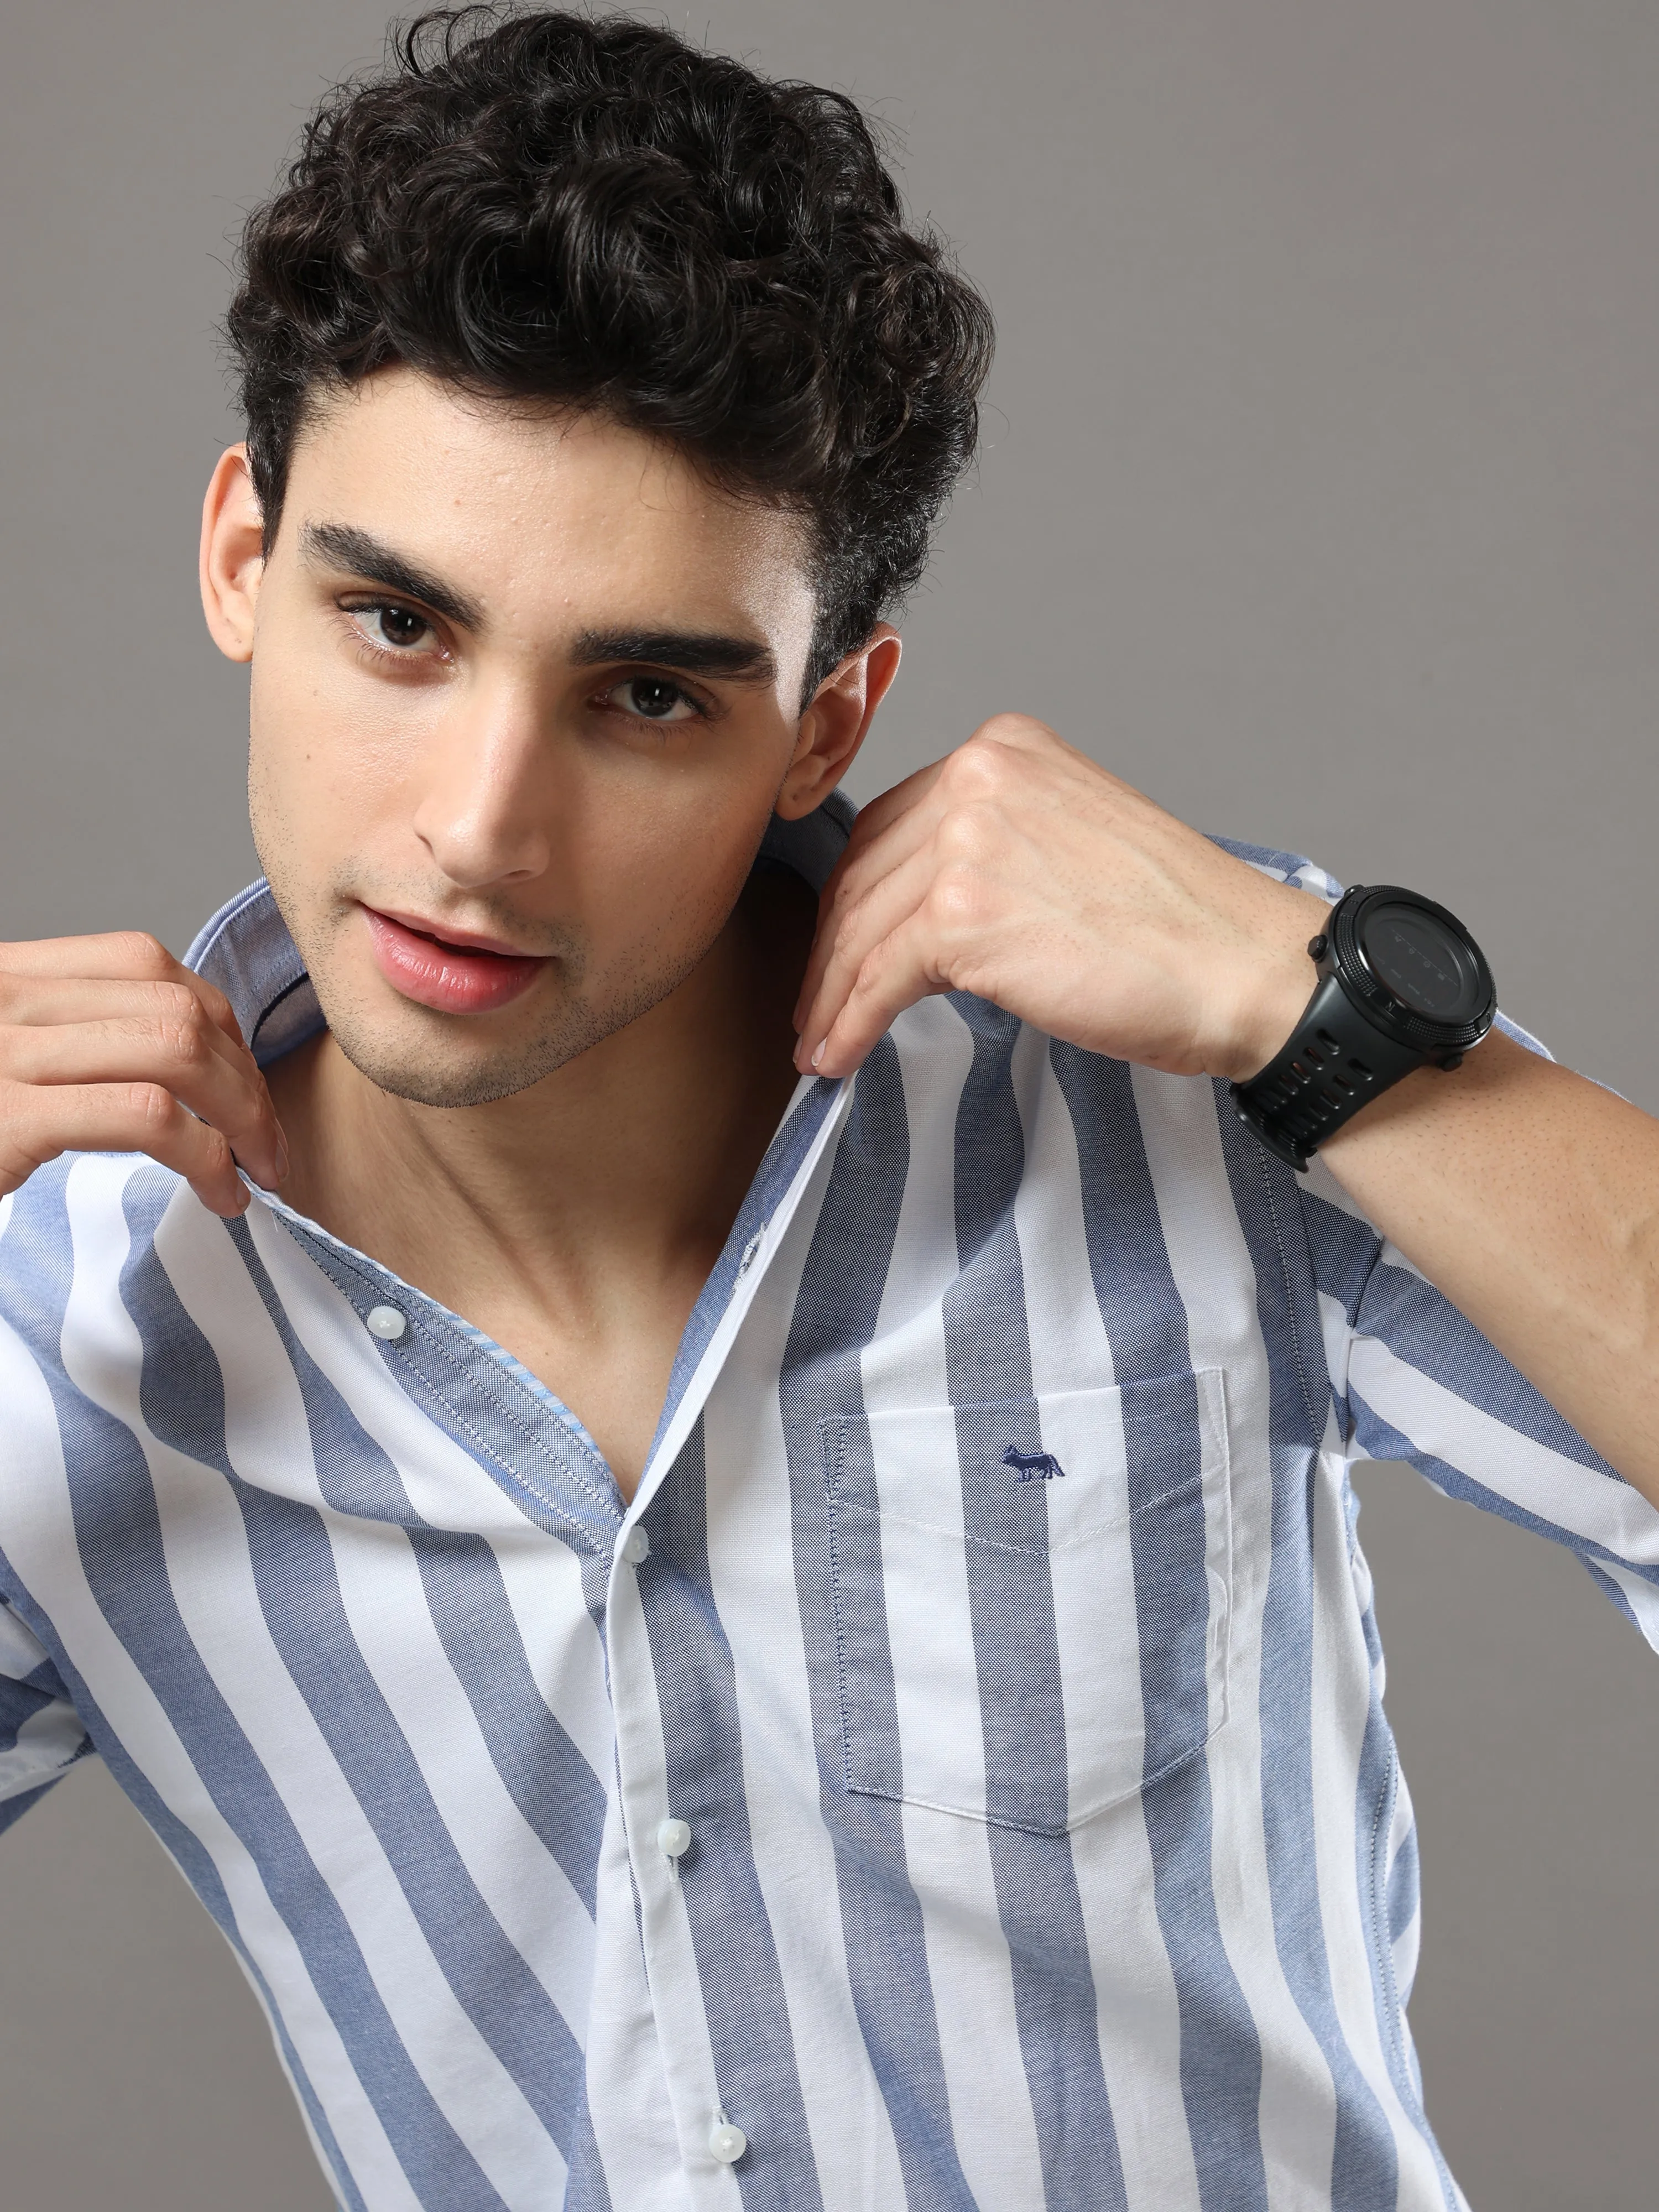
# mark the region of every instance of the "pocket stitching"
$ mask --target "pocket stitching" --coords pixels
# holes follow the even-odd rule
[[[1206,1751],[1231,1717],[1235,1604],[1235,1546],[1231,1437],[1225,1407],[1224,1369],[1193,1370],[1199,1402],[1200,1431],[1217,1455],[1221,1505],[1224,1514],[1224,1587],[1217,1658],[1219,1682],[1217,1718],[1197,1741],[1150,1772],[1140,1772],[1125,1789],[1091,1803],[1060,1826],[1000,1820],[989,1813],[854,1779],[847,1656],[836,1535],[836,1512],[853,1513],[1030,1559],[1046,1553],[855,1504],[842,1496],[847,1435],[853,1421],[876,1419],[867,1412],[821,1416],[818,1424],[826,1480],[826,1525],[842,1725],[843,1787],[850,1793],[969,1819],[1017,1832],[1062,1840],[1095,1818],[1135,1798]],[[1142,1515],[1195,1490],[1202,1498],[1206,1476],[1201,1470],[1115,1520],[1079,1532],[1057,1549],[1132,1526]],[[1000,1401],[961,1407],[896,1409],[902,1411],[982,1411]],[[1206,1705],[1211,1662],[1206,1651]],[[1136,1385],[1113,1385],[1115,1395]],[[834,1454],[826,1449],[834,1430]]]
[[[851,1726],[848,1698],[848,1670],[836,1536],[836,1515],[845,1447],[847,1419],[825,1417],[820,1420],[821,1449],[829,1441],[831,1426],[836,1431],[834,1469],[826,1495],[826,1521],[829,1557],[829,1576],[836,1656],[838,1703],[841,1707],[843,1786],[850,1794],[859,1794],[852,1776]]]
[[[1030,1559],[1050,1557],[1100,1536],[1131,1527],[1140,1517],[1194,1490],[1202,1492],[1202,1474],[1188,1477],[1116,1518],[1088,1525],[1056,1543],[1051,1541],[1041,1547],[1006,1543],[975,1534],[968,1530],[921,1520],[896,1510],[885,1511],[836,1498],[833,1511],[861,1514],[867,1518],[933,1534],[986,1549]],[[837,1424],[844,1438],[845,1421]],[[837,1459],[845,1447],[838,1441]]]

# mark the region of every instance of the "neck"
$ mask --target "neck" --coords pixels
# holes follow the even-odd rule
[[[768,870],[757,876],[726,928],[691,975],[654,1008],[523,1093],[480,1107],[434,1109],[386,1094],[356,1069],[326,1032],[268,1071],[294,1162],[283,1195],[290,1205],[478,1326],[512,1351],[587,1422],[629,1491],[657,1418],[679,1336],[794,1087],[789,1014],[811,934],[811,896],[796,878]]]

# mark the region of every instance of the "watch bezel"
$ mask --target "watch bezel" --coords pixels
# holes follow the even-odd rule
[[[1434,902],[1400,885],[1359,886],[1346,891],[1333,909],[1327,927],[1327,951],[1317,963],[1321,975],[1334,973],[1346,996],[1383,1035],[1431,1056],[1465,1051],[1480,1042],[1490,1030],[1496,1012],[1496,993],[1491,972],[1478,944],[1458,918]],[[1462,1021],[1443,1021],[1408,1009],[1372,971],[1363,951],[1364,920],[1376,906],[1385,903],[1401,904],[1431,917],[1462,946],[1474,963],[1480,994],[1475,1012]]]

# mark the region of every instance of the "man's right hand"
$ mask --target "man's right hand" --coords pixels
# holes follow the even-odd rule
[[[137,932],[0,945],[0,1195],[18,1188],[37,1168],[67,1151],[143,1152],[183,1176],[207,1207],[227,1218],[241,1214],[250,1200],[236,1166],[273,1189],[287,1172],[286,1146],[268,1091],[224,995],[174,960],[154,938]]]

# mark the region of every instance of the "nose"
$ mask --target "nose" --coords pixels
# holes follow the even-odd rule
[[[428,755],[412,827],[446,878],[461,888],[476,890],[532,879],[546,872],[551,855],[552,754],[550,735],[534,698],[515,687],[504,686],[475,696],[445,728]]]

